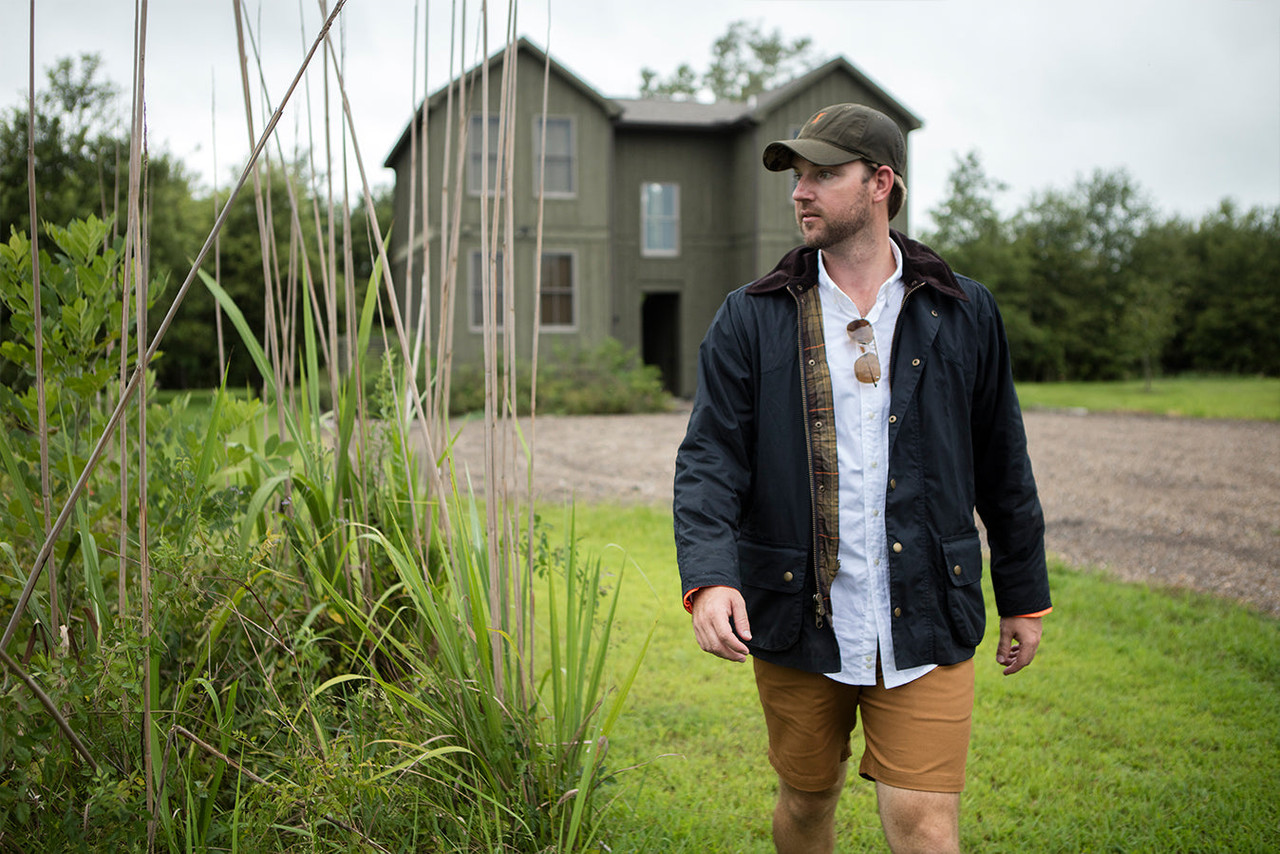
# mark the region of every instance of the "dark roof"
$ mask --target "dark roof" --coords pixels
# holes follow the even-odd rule
[[[617,121],[620,126],[655,126],[697,128],[712,128],[736,125],[750,117],[751,108],[747,103],[727,101],[708,103],[653,98],[649,99],[614,99],[614,103],[622,109]]]

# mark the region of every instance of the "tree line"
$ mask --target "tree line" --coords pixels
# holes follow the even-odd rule
[[[1160,216],[1144,191],[1124,170],[1097,170],[1068,188],[1039,191],[1011,215],[1001,215],[995,199],[1006,187],[986,172],[977,152],[956,159],[943,202],[931,214],[935,226],[921,237],[946,257],[956,271],[985,283],[997,297],[1006,324],[1016,377],[1022,381],[1105,380],[1189,372],[1280,375],[1280,206],[1241,209],[1229,199],[1197,220]]]
[[[1190,372],[1280,375],[1280,206],[1242,210],[1228,200],[1198,220],[1161,217],[1141,187],[1124,171],[1096,171],[1068,188],[1039,191],[1010,216],[1001,213],[995,200],[1006,187],[986,172],[977,153],[958,158],[943,201],[930,214],[934,226],[921,235],[958,270],[986,284],[998,296],[1011,346],[1015,375],[1020,380],[1100,380]],[[99,58],[88,54],[55,63],[35,99],[34,141],[38,215],[43,222],[62,226],[91,214],[119,225],[129,135],[111,122],[119,90],[98,78]],[[226,196],[201,189],[181,161],[162,151],[149,153],[146,189],[151,279],[155,291],[185,277]],[[329,212],[319,205],[316,216],[290,217],[290,191],[309,199],[312,184],[304,157],[293,163],[272,162],[263,175],[264,207],[277,213],[269,219],[268,268],[295,284],[321,267],[315,231],[328,231]],[[216,303],[203,287],[190,290],[155,368],[159,386],[169,388],[211,387],[220,382],[222,369]],[[205,262],[257,330],[265,323],[263,247],[254,195],[246,192],[235,202],[215,254]],[[28,115],[25,107],[10,107],[0,118],[0,241],[30,229],[27,190]],[[232,387],[251,383],[256,371],[229,335],[225,371]],[[363,206],[355,206],[350,231],[354,243],[367,241]],[[384,190],[376,202],[384,229],[390,225],[390,193]],[[806,44],[781,45],[782,60],[804,54]],[[16,367],[0,359],[0,381],[13,382]],[[153,310],[153,324],[169,307],[161,298]],[[371,271],[354,269],[358,291]],[[6,338],[4,309],[0,305],[0,341]],[[355,259],[370,259],[374,253],[356,250]],[[339,253],[344,229],[338,224]]]
[[[123,243],[130,135],[115,117],[119,111],[120,88],[100,76],[101,57],[91,53],[62,59],[46,70],[43,85],[34,94],[34,155],[37,216],[43,226],[65,227],[74,220],[96,217],[111,224],[107,247]],[[234,298],[252,329],[263,330],[265,318],[263,247],[266,243],[269,267],[297,293],[305,275],[316,276],[322,265],[316,232],[328,233],[330,215],[325,205],[310,208],[312,177],[305,155],[298,154],[292,163],[273,158],[261,174],[268,238],[260,234],[256,195],[248,188],[234,202],[216,248],[202,266]],[[168,298],[185,277],[228,197],[227,187],[241,167],[230,173],[218,191],[202,187],[184,163],[164,150],[147,152],[144,211],[148,228],[148,280],[155,302],[148,319],[153,329],[171,306]],[[157,384],[163,388],[209,388],[220,384],[223,367],[216,302],[205,287],[192,287],[165,339],[161,357],[154,364]],[[0,241],[9,242],[12,233],[31,234],[28,173],[29,119],[25,102],[0,114]],[[241,387],[256,382],[257,371],[233,332],[227,331],[223,347],[228,386]],[[356,266],[351,272],[360,294],[371,272],[364,207],[353,204],[350,226]],[[390,223],[391,194],[384,188],[374,201],[384,230]],[[0,383],[18,382],[18,368],[0,356]],[[290,192],[303,199],[306,216],[291,217]],[[335,222],[337,258],[344,256],[344,223]],[[0,303],[0,341],[8,338],[6,309]],[[302,300],[292,299],[295,312]],[[42,252],[53,242],[42,242]]]

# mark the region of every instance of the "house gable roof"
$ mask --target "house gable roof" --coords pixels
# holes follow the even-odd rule
[[[834,74],[841,73],[849,75],[858,83],[876,95],[887,113],[908,131],[916,130],[924,126],[921,120],[874,81],[843,57],[837,57],[803,75],[758,96],[752,110],[752,118],[758,121],[771,114],[807,89]]]
[[[726,130],[759,123],[778,110],[784,108],[806,90],[834,74],[845,74],[875,95],[886,112],[908,131],[922,128],[922,121],[869,77],[843,57],[838,57],[778,87],[743,101],[719,101],[712,103],[653,98],[641,99],[607,98],[547,54],[527,38],[523,37],[517,41],[517,51],[526,52],[541,64],[549,63],[551,71],[598,105],[604,114],[622,128],[674,128],[709,131]],[[435,110],[447,97],[451,84],[440,88],[420,105],[412,121],[420,123],[423,106]],[[411,124],[407,125],[384,162],[390,168],[409,144]],[[500,50],[489,57],[490,73],[500,72],[506,50]],[[480,65],[467,72],[467,83],[473,82],[481,69]]]
[[[541,64],[549,63],[551,73],[561,78],[570,86],[598,105],[609,118],[616,118],[621,111],[614,101],[603,96],[599,92],[557,61],[526,37],[521,37],[516,43],[516,54],[525,53]],[[447,100],[450,88],[456,88],[456,77],[450,83],[439,88],[420,105],[385,159],[383,165],[391,168],[410,143],[412,124],[421,122],[423,108],[434,110]],[[500,73],[507,52],[505,48],[491,55],[487,61],[490,74]],[[479,64],[466,72],[464,83],[469,86],[478,82],[483,66]]]

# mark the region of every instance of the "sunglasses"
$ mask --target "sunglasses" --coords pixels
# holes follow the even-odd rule
[[[881,377],[881,368],[878,356],[873,329],[870,322],[862,317],[847,324],[847,331],[850,337],[861,348],[862,353],[855,361],[854,366],[856,378],[861,382],[876,385]]]

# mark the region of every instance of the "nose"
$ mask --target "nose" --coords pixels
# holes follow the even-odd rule
[[[798,201],[812,197],[811,184],[802,176],[794,176],[794,186],[792,194],[793,200]]]

